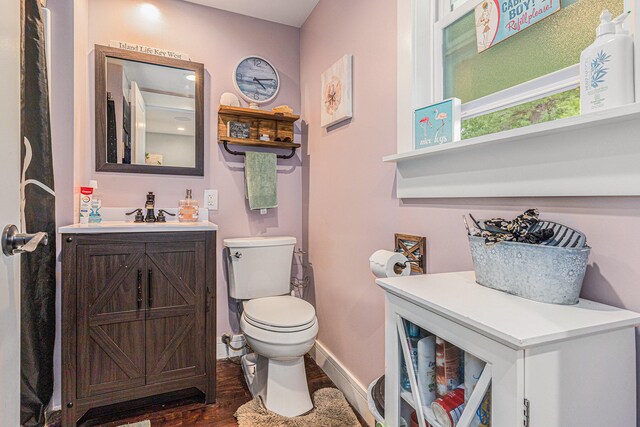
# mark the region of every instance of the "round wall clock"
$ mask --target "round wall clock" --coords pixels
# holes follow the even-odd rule
[[[249,102],[251,106],[257,107],[257,105],[267,103],[273,100],[278,93],[280,86],[280,81],[278,72],[274,66],[262,57],[256,56],[250,56],[242,59],[236,67],[234,71],[233,81],[235,86],[242,98]]]

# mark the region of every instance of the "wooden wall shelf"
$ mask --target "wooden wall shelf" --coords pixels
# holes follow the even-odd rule
[[[225,150],[231,154],[236,155],[244,155],[244,152],[238,152],[229,149],[228,144],[267,148],[289,149],[292,152],[288,155],[278,155],[278,158],[288,159],[294,156],[296,151],[301,145],[293,142],[294,138],[294,130],[293,123],[299,119],[299,115],[276,113],[270,111],[228,106],[220,106],[218,116],[218,142],[224,145]],[[227,122],[232,121],[247,123],[250,127],[250,138],[236,138],[227,136]],[[258,138],[262,134],[266,134],[270,136],[270,141],[263,141]],[[275,139],[287,139],[291,142],[277,141]]]
[[[219,109],[219,114],[235,115],[257,119],[270,120],[274,120],[290,122],[292,123],[299,120],[300,116],[291,114],[277,113],[271,111],[229,106],[223,106],[221,105]]]
[[[253,146],[267,148],[281,148],[285,149],[298,148],[302,145],[295,143],[281,142],[267,141],[263,141],[251,139],[236,138],[226,137],[220,137],[220,143],[226,142],[229,144],[247,146]]]

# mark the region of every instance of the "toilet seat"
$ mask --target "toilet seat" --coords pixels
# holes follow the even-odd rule
[[[255,299],[245,302],[243,316],[246,322],[256,327],[267,331],[280,332],[296,332],[305,330],[311,328],[316,322],[315,310],[313,306],[304,300],[287,295],[283,296],[268,297]]]

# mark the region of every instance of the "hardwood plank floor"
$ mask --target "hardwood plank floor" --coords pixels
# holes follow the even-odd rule
[[[251,395],[245,383],[240,365],[227,360],[217,360],[217,400],[215,404],[205,405],[200,398],[190,398],[163,404],[151,406],[135,411],[104,416],[87,420],[80,425],[84,427],[94,426],[107,427],[114,427],[150,419],[152,427],[229,427],[238,426],[233,415],[239,406],[251,400]],[[335,386],[332,382],[310,357],[306,355],[305,363],[310,393],[322,388]],[[366,426],[365,422],[354,409],[362,426]],[[52,420],[51,427],[59,427],[59,423]]]

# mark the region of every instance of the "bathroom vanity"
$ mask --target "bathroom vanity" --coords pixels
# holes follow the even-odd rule
[[[62,394],[63,426],[73,426],[91,409],[117,404],[119,409],[126,407],[122,403],[182,390],[197,389],[204,395],[207,403],[215,401],[216,333],[215,297],[216,269],[216,225],[208,222],[137,224],[121,221],[108,221],[100,224],[76,225],[60,228],[62,239]]]
[[[406,421],[413,410],[427,418],[432,427],[439,427],[428,402],[422,402],[418,388],[405,329],[406,322],[410,322],[486,362],[485,366],[456,427],[469,427],[479,405],[486,400],[485,393],[489,393],[491,427],[636,426],[636,361],[635,326],[640,325],[640,314],[586,300],[571,306],[535,302],[478,285],[473,272],[463,272],[377,279],[376,283],[385,291],[387,307],[386,323],[385,420],[388,427],[397,427],[401,416]],[[413,393],[405,391],[401,386],[401,361],[404,357]],[[420,420],[420,427],[427,424]]]

